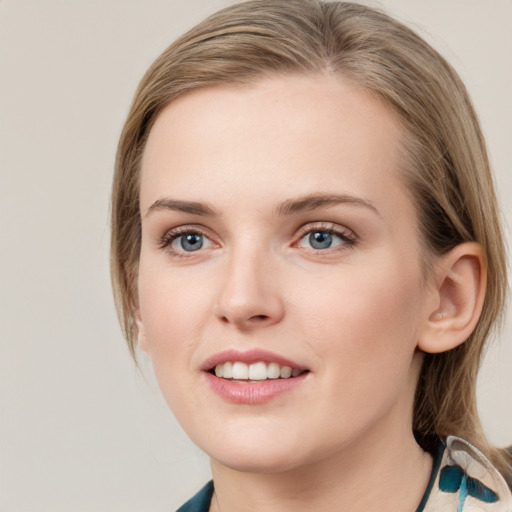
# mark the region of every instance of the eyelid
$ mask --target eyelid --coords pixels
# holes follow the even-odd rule
[[[304,225],[300,227],[294,239],[295,239],[294,246],[298,246],[300,242],[305,236],[314,232],[324,232],[338,237],[346,243],[340,245],[344,248],[351,247],[357,243],[357,236],[354,231],[346,227],[330,222],[312,222]],[[322,252],[326,253],[330,250],[340,250],[338,245],[331,248],[322,250],[314,249],[315,248],[300,247],[303,249],[314,251],[315,253]]]
[[[196,253],[204,252],[204,250],[209,248],[202,248],[195,251],[180,251],[172,247],[173,242],[180,237],[187,234],[197,234],[202,236],[208,240],[213,246],[218,246],[219,244],[215,242],[207,229],[199,225],[182,225],[168,230],[160,237],[156,240],[156,244],[159,249],[166,250],[174,256],[181,257],[188,257]]]

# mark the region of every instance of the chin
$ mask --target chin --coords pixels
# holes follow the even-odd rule
[[[295,458],[291,459],[290,453],[279,453],[273,452],[271,453],[267,450],[258,449],[258,450],[233,451],[229,453],[225,452],[221,453],[216,450],[210,457],[218,463],[235,471],[249,473],[257,473],[264,474],[281,473],[292,470],[300,464]]]
[[[236,471],[252,473],[276,473],[288,471],[300,464],[301,455],[296,448],[301,445],[288,438],[288,442],[283,442],[283,435],[253,435],[234,436],[226,433],[221,440],[208,439],[207,443],[197,443],[201,449],[207,453],[212,460],[224,466]]]

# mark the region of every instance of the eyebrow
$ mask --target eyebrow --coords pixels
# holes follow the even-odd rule
[[[289,199],[280,204],[274,212],[278,215],[291,215],[295,213],[307,211],[334,206],[340,204],[347,204],[365,207],[369,209],[380,216],[380,214],[373,204],[369,201],[358,197],[346,194],[311,194],[295,199]],[[157,200],[146,210],[145,217],[147,217],[154,211],[168,210],[175,211],[202,216],[217,216],[218,214],[214,208],[207,203],[191,201],[184,201],[167,198],[162,198]]]
[[[157,200],[146,210],[145,217],[149,216],[153,211],[169,210],[203,216],[216,216],[217,214],[214,208],[206,203],[189,201],[182,201],[169,198],[162,198]]]
[[[277,215],[290,215],[295,213],[333,206],[340,204],[348,204],[368,208],[379,216],[380,214],[375,206],[369,201],[362,198],[346,194],[311,194],[295,199],[291,199],[284,201],[276,210]]]

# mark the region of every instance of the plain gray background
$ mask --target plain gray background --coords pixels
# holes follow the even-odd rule
[[[134,367],[119,331],[111,297],[108,266],[110,182],[117,140],[136,85],[149,64],[177,36],[210,13],[232,2],[225,0],[0,0],[0,189],[1,255],[0,278],[0,512],[172,511],[209,478],[208,458],[190,443],[168,411],[153,380],[149,364],[142,375]],[[512,140],[510,123],[512,118],[512,0],[388,0],[366,4],[379,5],[418,30],[451,61],[465,80],[480,114],[497,176],[498,187],[508,224],[512,218]],[[512,326],[509,322],[498,345],[490,351],[479,381],[481,413],[490,438],[498,444],[512,443],[512,345],[510,341]]]

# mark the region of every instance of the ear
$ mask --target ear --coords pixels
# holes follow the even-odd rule
[[[485,258],[480,243],[468,242],[457,246],[441,258],[436,266],[434,288],[427,293],[433,293],[434,300],[429,304],[435,304],[428,313],[428,318],[419,338],[418,349],[428,353],[438,353],[450,350],[466,341],[475,328],[480,317],[484,301],[487,276],[487,268]]]
[[[144,326],[142,320],[142,319],[139,307],[133,311],[133,313],[137,327],[138,337],[138,345],[139,349],[147,353],[148,351],[148,347],[146,335]]]

